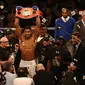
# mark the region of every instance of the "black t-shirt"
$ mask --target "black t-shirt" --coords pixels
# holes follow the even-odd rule
[[[0,47],[0,60],[3,61],[4,61],[8,60],[9,56],[9,51],[8,53],[7,49]]]
[[[42,63],[46,68],[48,60],[52,60],[53,55],[52,54],[52,47],[50,45],[45,47],[40,43],[38,43],[36,49],[36,57],[38,57],[39,63]]]
[[[53,50],[54,54],[53,52],[54,56],[53,59],[55,56],[59,56],[60,55],[62,59],[62,63],[63,61],[66,62],[71,62],[71,58],[72,60],[71,55],[66,46],[64,46],[60,48],[55,48],[53,49],[54,51]]]
[[[7,48],[9,51],[10,52],[15,52],[15,44],[18,44],[19,42],[20,41],[16,38],[13,38],[9,40],[9,45],[11,45]]]

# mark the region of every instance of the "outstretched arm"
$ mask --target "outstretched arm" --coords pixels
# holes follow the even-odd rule
[[[37,16],[36,19],[36,25],[39,29],[41,25],[41,23],[40,16]]]
[[[34,33],[36,38],[39,36],[40,29],[41,23],[40,16],[37,16],[36,19],[35,24],[36,22],[36,26],[33,26],[31,27]]]
[[[16,31],[15,29],[15,35],[18,37],[20,37],[21,33],[21,29],[19,25],[19,18],[15,18],[15,27]]]

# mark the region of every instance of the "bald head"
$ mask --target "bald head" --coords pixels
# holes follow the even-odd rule
[[[0,42],[8,42],[8,40],[6,36],[0,38]]]
[[[36,71],[42,70],[46,70],[45,69],[44,65],[40,63],[41,64],[37,64],[36,69]]]
[[[9,47],[7,46],[9,45],[8,40],[6,36],[5,36],[1,38],[0,39],[0,46],[3,48]]]

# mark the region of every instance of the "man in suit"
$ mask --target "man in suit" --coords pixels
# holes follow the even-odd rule
[[[72,42],[76,49],[75,54],[74,52],[73,62],[70,64],[69,69],[72,71],[74,71],[76,78],[80,85],[85,85],[84,74],[85,76],[85,67],[84,69],[85,63],[85,46],[84,41],[83,43],[80,39],[80,33],[78,32],[74,32],[72,35]]]
[[[82,17],[81,20],[80,20],[75,23],[74,30],[75,31],[79,32],[81,36],[80,37],[83,42],[85,42],[85,9],[82,13]]]

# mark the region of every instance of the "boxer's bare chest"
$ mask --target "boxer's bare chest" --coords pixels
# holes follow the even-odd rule
[[[27,39],[27,40],[22,37],[21,36],[20,42],[20,46],[21,56],[23,60],[30,60],[34,59],[35,55],[35,53],[36,41],[33,35],[30,39]]]

